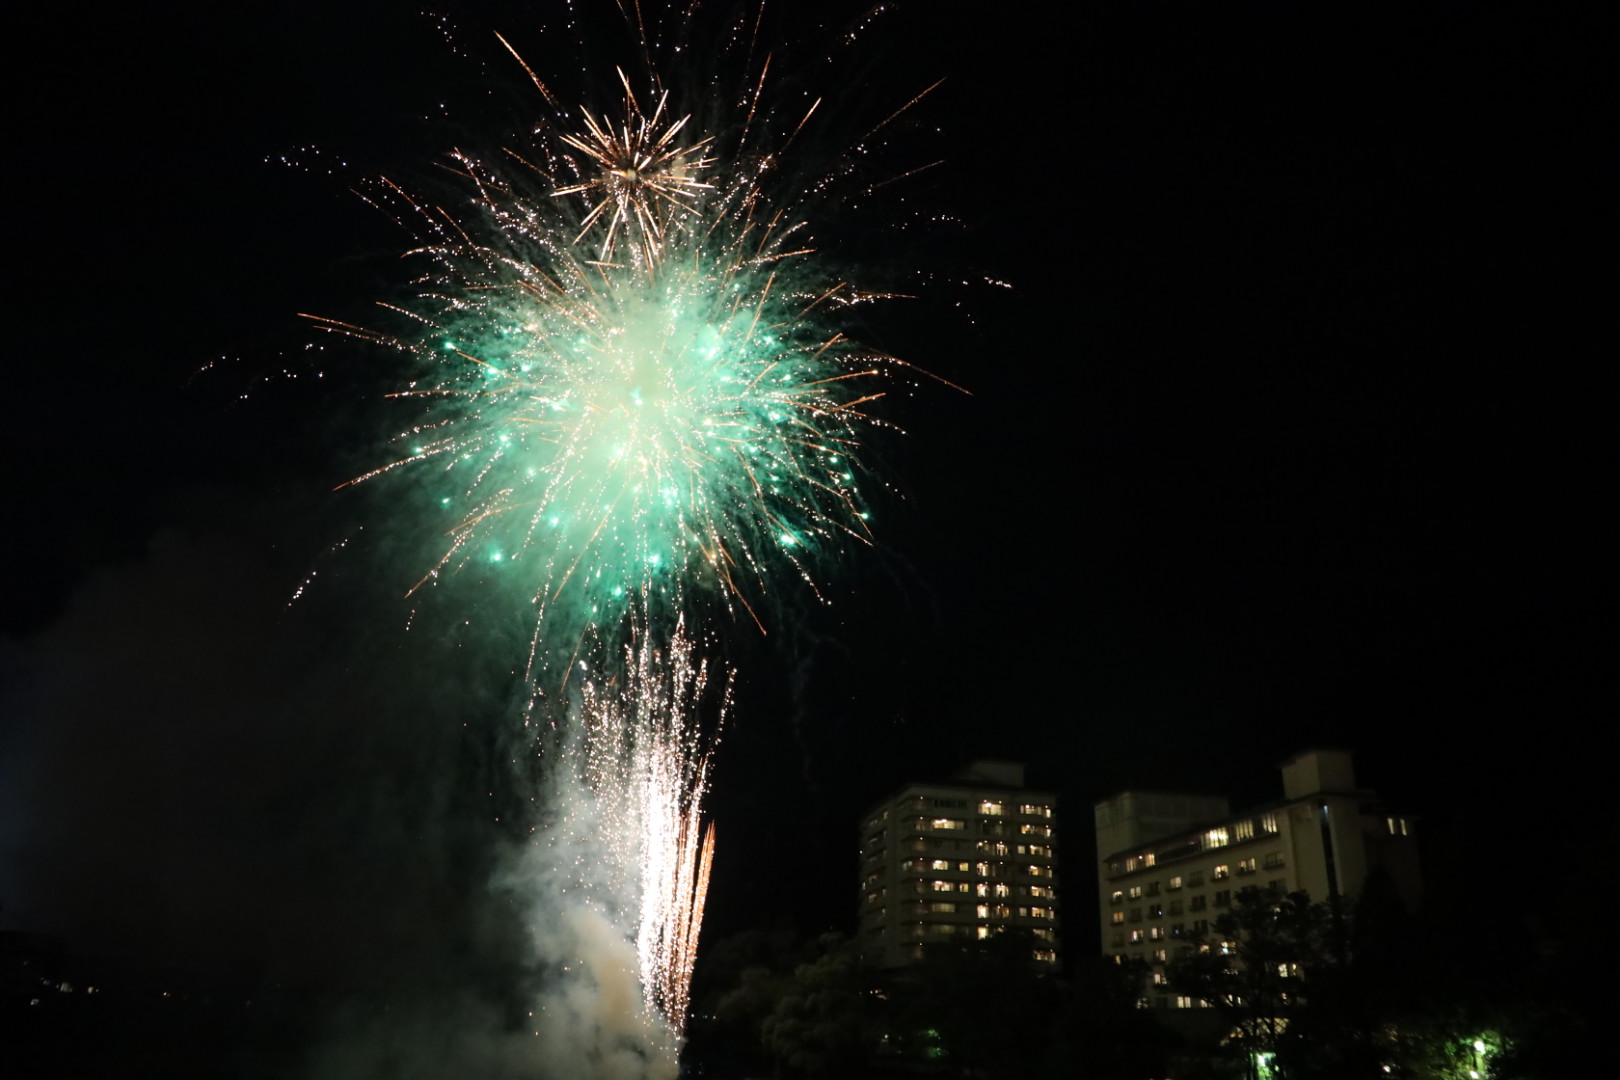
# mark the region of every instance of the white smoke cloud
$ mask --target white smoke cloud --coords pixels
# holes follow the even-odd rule
[[[554,753],[548,781],[550,815],[532,845],[515,854],[497,879],[495,888],[513,897],[527,914],[540,982],[533,1009],[535,1040],[543,1047],[541,1075],[550,1080],[591,1077],[600,1080],[672,1080],[678,1073],[678,1044],[662,1020],[644,1003],[635,938],[640,906],[640,869],[613,841],[625,823],[605,820],[603,809],[576,768],[577,753]]]

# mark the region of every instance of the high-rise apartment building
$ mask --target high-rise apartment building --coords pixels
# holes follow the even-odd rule
[[[1384,870],[1407,906],[1414,909],[1422,892],[1412,817],[1383,810],[1374,793],[1357,787],[1349,752],[1313,749],[1282,764],[1284,799],[1233,815],[1226,798],[1150,792],[1125,792],[1095,805],[1103,952],[1120,960],[1138,959],[1149,964],[1151,985],[1161,990],[1149,1002],[1161,1006],[1189,1006],[1191,1000],[1172,998],[1166,987],[1165,965],[1180,938],[1204,932],[1241,890],[1252,886],[1284,894],[1302,890],[1317,902],[1336,896],[1354,901],[1374,867]]]
[[[866,813],[861,826],[860,899],[860,936],[865,955],[884,966],[900,966],[920,957],[927,943],[987,938],[1010,927],[1028,930],[1035,938],[1034,958],[1055,964],[1059,954],[1059,891],[1055,795],[1024,789],[1024,766],[1005,762],[979,761],[944,782],[908,784]]]

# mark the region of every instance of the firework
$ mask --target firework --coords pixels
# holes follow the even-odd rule
[[[713,852],[714,829],[700,820],[711,748],[698,717],[712,674],[686,629],[721,609],[765,627],[761,604],[789,580],[817,592],[817,563],[847,543],[871,543],[859,455],[862,431],[878,422],[865,411],[907,366],[846,336],[847,309],[887,295],[858,289],[815,256],[807,210],[830,189],[838,168],[795,184],[784,181],[780,153],[801,134],[819,102],[786,119],[761,106],[768,57],[735,98],[736,122],[710,130],[677,107],[657,74],[638,92],[618,68],[618,109],[568,112],[534,71],[522,64],[554,115],[537,127],[534,142],[492,159],[458,151],[451,159],[458,198],[429,202],[384,179],[365,194],[409,233],[419,274],[414,301],[386,305],[406,329],[381,329],[310,315],[322,328],[389,345],[412,358],[414,371],[392,395],[409,409],[395,458],[348,483],[364,483],[401,471],[427,481],[445,541],[412,592],[473,564],[531,603],[535,613],[527,672],[534,701],[561,698],[572,728],[558,774],[591,796],[614,865],[606,869],[636,945],[644,1003],[680,1035]],[[729,673],[719,712],[730,706]]]
[[[473,564],[502,575],[537,607],[535,652],[573,656],[581,634],[621,625],[639,603],[650,621],[695,614],[716,603],[764,623],[757,606],[784,578],[816,588],[815,568],[846,543],[871,543],[859,451],[864,429],[880,422],[866,410],[916,369],[847,337],[849,308],[895,295],[854,286],[817,254],[809,225],[816,207],[827,208],[877,136],[939,84],[900,104],[822,169],[790,170],[784,161],[822,105],[819,98],[789,112],[767,106],[768,53],[728,93],[717,75],[704,75],[682,111],[651,60],[651,32],[638,5],[634,30],[647,67],[642,91],[617,67],[618,113],[568,108],[502,37],[549,107],[527,145],[505,148],[494,161],[458,151],[449,170],[462,181],[455,202],[428,202],[385,180],[367,195],[413,237],[421,290],[413,303],[387,306],[409,323],[402,333],[317,317],[322,328],[387,343],[415,357],[413,376],[394,396],[415,406],[395,459],[350,482],[366,482],[405,466],[429,481],[447,542],[416,588]],[[757,14],[730,31],[757,57]]]
[[[666,235],[690,216],[695,219],[701,194],[713,187],[696,176],[714,160],[696,156],[713,138],[682,146],[675,138],[690,119],[689,115],[659,128],[669,94],[663,91],[651,117],[644,115],[625,75],[619,72],[624,89],[624,119],[617,127],[581,109],[586,134],[561,136],[563,142],[586,155],[586,174],[576,183],[553,190],[554,198],[584,193],[596,201],[583,220],[575,244],[582,242],[599,220],[606,222],[599,257],[604,263],[614,255],[620,230],[633,234],[632,254],[644,266],[652,266],[662,254]]]
[[[474,560],[508,575],[538,608],[536,642],[574,647],[582,630],[619,625],[638,600],[650,604],[649,618],[679,613],[701,596],[754,613],[780,567],[814,588],[813,558],[848,541],[869,542],[866,508],[858,486],[860,429],[873,422],[864,410],[901,362],[853,344],[835,324],[842,308],[876,298],[818,270],[809,248],[795,242],[803,225],[766,205],[752,169],[726,183],[667,194],[653,173],[710,141],[676,147],[657,110],[612,137],[651,140],[636,159],[650,162],[639,196],[614,186],[582,216],[524,176],[508,176],[465,154],[453,159],[469,190],[470,210],[459,217],[385,182],[373,198],[418,236],[411,253],[429,265],[419,304],[404,312],[420,332],[412,338],[318,318],[324,328],[390,343],[423,361],[421,372],[395,395],[419,405],[397,459],[351,481],[363,482],[406,465],[433,468],[448,543],[418,587]],[[615,199],[637,205],[611,210],[638,229],[637,257],[622,264],[587,258],[579,243]],[[602,176],[611,176],[613,158],[599,139]],[[638,204],[667,199],[669,210]]]
[[[645,1003],[663,1017],[676,1037],[682,1032],[713,850],[714,826],[702,827],[699,810],[708,781],[708,761],[712,743],[698,717],[711,677],[707,663],[699,658],[682,625],[665,649],[656,648],[646,637],[627,649],[620,674],[584,682],[579,719],[584,731],[582,780],[599,808],[619,877],[635,878],[639,901],[635,936]],[[731,700],[728,676],[715,722],[717,731]]]

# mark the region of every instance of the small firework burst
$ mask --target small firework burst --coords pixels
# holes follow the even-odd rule
[[[611,262],[619,245],[627,241],[633,257],[649,268],[662,256],[670,229],[700,214],[702,194],[714,187],[699,178],[715,161],[702,153],[714,140],[708,136],[689,143],[677,139],[691,116],[665,121],[668,91],[660,91],[651,116],[644,113],[622,69],[618,74],[624,90],[622,118],[616,123],[581,108],[584,133],[560,135],[562,142],[586,155],[583,161],[571,162],[582,180],[552,191],[554,197],[583,195],[590,207],[573,242],[581,244],[594,228],[603,230],[598,259]]]

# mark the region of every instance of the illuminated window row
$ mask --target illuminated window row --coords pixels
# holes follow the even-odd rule
[[[1260,816],[1210,828],[1160,851],[1143,852],[1110,861],[1109,868],[1111,874],[1130,873],[1158,865],[1161,853],[1166,858],[1177,858],[1193,852],[1217,850],[1235,843],[1247,842],[1262,834],[1277,834],[1280,830],[1278,817],[1273,811]],[[1405,826],[1405,819],[1390,818],[1392,834]]]

